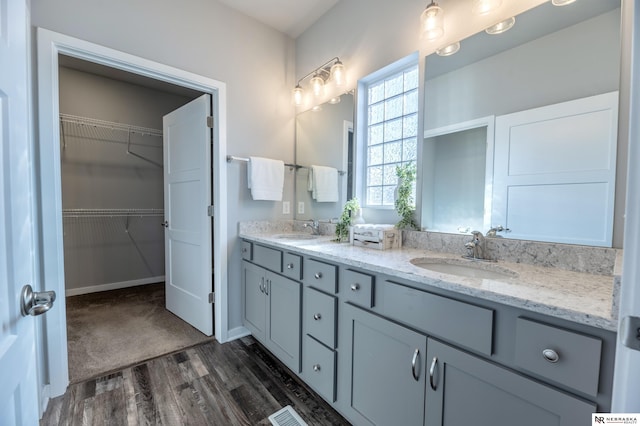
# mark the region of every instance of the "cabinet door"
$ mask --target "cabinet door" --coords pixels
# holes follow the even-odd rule
[[[267,338],[265,344],[283,363],[296,373],[300,373],[301,333],[301,324],[302,318],[301,313],[302,299],[301,284],[297,282],[272,273],[268,273],[266,289],[268,306],[267,315],[268,326],[267,331]]]
[[[242,263],[242,276],[243,296],[244,300],[243,307],[244,324],[252,333],[255,338],[263,342],[265,337],[266,327],[266,296],[264,291],[265,285],[265,270],[244,260]]]
[[[551,425],[566,426],[590,424],[591,414],[597,410],[595,404],[589,403],[501,367],[429,338],[427,356],[429,366],[426,402],[425,425],[430,426],[442,425],[455,426],[463,425],[488,426],[512,425],[527,426]]]
[[[423,423],[425,397],[425,369],[426,337],[411,330],[350,305],[345,305],[345,313],[350,329],[350,346],[346,349],[350,356],[350,367],[351,386],[349,398],[349,416],[359,420],[355,423],[369,423],[377,425],[419,425]]]

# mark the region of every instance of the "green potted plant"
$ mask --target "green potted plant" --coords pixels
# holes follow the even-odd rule
[[[416,175],[417,171],[415,163],[411,162],[396,167],[396,174],[398,178],[398,185],[396,191],[395,208],[400,217],[400,221],[396,224],[396,228],[401,229],[409,229],[420,230],[415,218],[415,202],[412,195],[412,186],[416,179]]]
[[[349,237],[349,231],[353,214],[355,214],[360,208],[359,202],[357,198],[353,198],[346,202],[342,213],[340,217],[339,221],[336,226],[336,239],[338,242],[347,241]]]

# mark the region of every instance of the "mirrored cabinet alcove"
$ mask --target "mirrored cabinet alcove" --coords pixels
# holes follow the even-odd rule
[[[416,201],[420,224],[423,231],[467,234],[473,230],[485,231],[500,225],[512,230],[501,237],[528,240],[611,247],[614,223],[623,224],[623,211],[614,211],[616,183],[617,113],[620,66],[620,0],[581,0],[564,7],[555,7],[548,1],[515,17],[515,26],[503,34],[491,35],[483,31],[460,41],[462,49],[454,55],[445,57],[432,54],[424,59],[424,103],[421,110],[424,133],[418,152],[418,177]],[[303,167],[296,172],[294,217],[300,220],[337,218],[347,200],[356,195],[354,181],[363,178],[354,174],[354,94],[343,94],[339,104],[323,104],[320,111],[306,111],[298,114],[296,121],[296,164],[330,166],[347,173],[339,177],[339,202],[323,203],[313,200],[307,186],[308,170]]]
[[[509,238],[611,247],[613,230],[617,132],[617,92],[619,84],[620,39],[620,0],[584,0],[565,7],[554,7],[549,1],[516,17],[515,27],[502,34],[493,35],[483,32],[461,41],[461,51],[451,56],[428,55],[425,62],[424,142],[421,159],[421,226],[426,230],[456,233],[465,233],[475,229],[484,231],[499,225],[510,228]]]

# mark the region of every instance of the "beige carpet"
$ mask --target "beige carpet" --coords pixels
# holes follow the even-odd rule
[[[69,367],[70,381],[75,383],[135,364],[162,355],[213,339],[203,334],[165,309],[164,283],[160,283],[110,291],[70,297],[66,297]]]

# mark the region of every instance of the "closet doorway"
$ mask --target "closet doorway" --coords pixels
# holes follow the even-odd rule
[[[209,315],[192,315],[197,300],[191,300],[192,291],[178,287],[181,282],[197,283],[197,278],[190,276],[165,286],[169,257],[165,255],[165,238],[180,255],[184,238],[174,241],[173,235],[199,222],[195,214],[187,217],[194,209],[181,210],[184,204],[192,205],[198,202],[185,202],[184,185],[194,187],[193,179],[180,179],[180,173],[168,173],[164,159],[168,154],[163,146],[176,146],[173,156],[183,162],[185,153],[201,158],[211,136],[198,139],[191,135],[177,139],[182,128],[188,132],[198,127],[193,123],[210,110],[210,95],[63,55],[59,55],[59,93],[62,203],[64,228],[64,258],[69,368],[70,382],[76,382],[208,340],[211,333],[212,305],[207,305]],[[173,125],[171,142],[163,133],[163,117]],[[211,243],[211,239],[200,241],[197,231],[188,243]],[[208,199],[212,199],[211,186],[195,181],[209,193]],[[174,205],[165,212],[165,193]],[[200,265],[189,265],[185,272],[190,275]],[[187,221],[177,230],[167,224]],[[178,183],[168,182],[175,174],[178,178]],[[186,259],[180,259],[177,269],[181,269]],[[211,290],[211,281],[200,283]],[[200,132],[207,131],[206,126],[200,126]],[[180,119],[188,124],[180,127]],[[210,246],[204,253],[211,254]],[[181,319],[198,328],[200,332]]]
[[[224,343],[228,338],[226,315],[227,306],[226,301],[226,211],[220,207],[226,205],[226,172],[224,159],[226,154],[226,87],[224,83],[205,77],[44,29],[38,28],[37,33],[38,57],[38,132],[40,212],[42,234],[40,240],[42,268],[39,272],[40,285],[54,289],[60,295],[65,295],[64,244],[65,219],[63,215],[62,177],[61,170],[64,140],[60,136],[61,120],[60,113],[59,60],[64,56],[111,68],[117,73],[123,72],[132,74],[134,78],[157,80],[154,84],[168,83],[204,94],[207,99],[213,127],[203,145],[207,146],[209,166],[205,171],[211,186],[207,187],[213,197],[205,197],[213,204],[199,210],[212,227],[208,234],[209,248],[205,278],[209,284],[207,292],[198,297],[206,302],[210,321],[210,336],[213,332],[213,318],[215,314],[215,338]],[[67,344],[67,309],[65,297],[58,297],[57,309],[53,309],[42,324],[39,359],[49,373],[43,380],[48,383],[42,400],[63,394],[69,382]],[[162,162],[155,161],[150,152],[155,148],[135,145],[127,141],[129,159],[139,160],[151,167],[153,163],[168,163],[165,157]],[[125,230],[132,230],[132,216],[126,208],[97,206],[94,210],[113,210],[106,213],[120,213]],[[148,220],[158,213],[156,207],[134,207],[139,216],[145,212],[147,216],[137,218]],[[136,254],[145,253],[138,234]],[[124,124],[158,130],[155,125]],[[170,252],[166,263],[172,265],[174,253]],[[147,261],[146,270],[154,271],[152,262]],[[123,119],[111,121],[122,125]],[[210,301],[217,302],[215,311]],[[164,216],[171,215],[165,208]],[[215,258],[216,270],[212,268]]]

